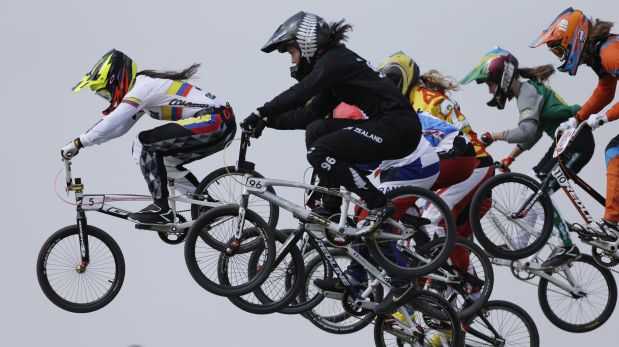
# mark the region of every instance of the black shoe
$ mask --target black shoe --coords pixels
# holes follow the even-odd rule
[[[312,213],[324,217],[328,219],[332,216],[336,214],[338,215],[340,214],[340,210],[335,210],[324,207],[320,206],[322,207],[317,207],[313,209],[312,208]]]
[[[395,207],[392,202],[388,200],[384,206],[376,208],[369,210],[368,214],[365,219],[365,222],[362,228],[357,232],[357,236],[361,236],[365,235],[370,234],[377,230],[380,225],[387,219],[391,217],[395,211]]]
[[[578,248],[573,244],[570,248],[560,247],[556,247],[553,251],[549,257],[542,265],[543,268],[553,268],[561,266],[571,261],[576,260],[582,257],[581,253],[580,253]]]
[[[340,279],[338,278],[322,279],[318,278],[313,280],[313,283],[315,286],[323,291],[336,292],[342,293],[346,291],[346,288]],[[355,279],[349,276],[347,276],[351,285],[356,287],[360,285],[361,283]]]
[[[413,285],[405,288],[396,287],[392,287],[387,295],[379,305],[375,309],[376,314],[386,315],[394,313],[401,304],[400,302],[403,297],[409,290],[409,289],[413,289]]]
[[[171,208],[163,209],[157,205],[153,203],[138,212],[129,214],[128,219],[137,223],[144,224],[169,224],[174,223],[174,214]]]

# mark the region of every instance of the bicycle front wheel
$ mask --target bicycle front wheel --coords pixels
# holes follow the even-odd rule
[[[219,203],[223,205],[228,204],[239,204],[243,189],[244,179],[244,173],[238,171],[235,166],[228,166],[217,169],[206,176],[197,186],[195,194],[205,196],[207,201]],[[247,208],[255,212],[266,221],[271,230],[275,230],[278,222],[279,214],[279,210],[278,206],[256,196],[250,194]],[[209,208],[204,206],[196,205],[191,205],[191,212],[192,219],[197,219],[200,214],[206,212]],[[254,171],[253,176],[263,178],[260,173]],[[273,187],[268,187],[267,191],[276,194]]]
[[[263,283],[271,271],[257,271],[254,276],[248,275],[248,265],[253,251],[260,250],[261,254],[260,262],[265,269],[271,269],[274,263],[276,252],[274,237],[266,222],[254,212],[250,210],[245,211],[245,219],[242,232],[238,240],[235,235],[239,219],[239,205],[226,205],[214,208],[201,215],[190,228],[186,236],[184,252],[186,265],[191,275],[198,284],[211,293],[223,296],[235,296],[247,294]],[[233,283],[222,283],[220,278],[234,278]]]
[[[435,270],[443,264],[449,256],[454,246],[456,238],[456,225],[452,212],[446,203],[437,195],[431,191],[417,187],[409,186],[395,189],[386,194],[387,198],[391,200],[397,208],[393,218],[409,229],[413,231],[407,239],[395,241],[387,239],[382,239],[378,236],[366,238],[366,244],[375,261],[392,276],[401,276],[407,278],[411,278],[425,275]],[[432,257],[421,257],[418,248],[421,244],[420,240],[428,240],[435,237],[441,237],[442,243],[435,245],[433,250]],[[383,223],[380,230],[386,232],[391,232],[392,228]]]
[[[574,261],[563,270],[552,275],[552,280],[540,278],[538,289],[538,296],[541,308],[548,319],[556,326],[566,331],[579,333],[591,331],[599,327],[607,321],[613,313],[617,299],[617,289],[613,275],[609,270],[599,265],[588,255],[584,255],[578,260]],[[558,284],[573,288],[571,293],[563,289]],[[574,279],[576,283],[571,283],[570,279]]]
[[[50,301],[62,309],[76,313],[85,313],[98,310],[110,303],[121,289],[124,280],[125,270],[124,258],[120,248],[111,236],[95,226],[86,225],[85,232],[88,238],[89,262],[84,265],[82,258],[77,225],[71,225],[57,231],[46,240],[39,253],[36,266],[38,282],[44,293]]]
[[[375,346],[380,347],[398,347],[407,345],[414,346],[460,346],[462,337],[460,322],[451,304],[437,294],[422,290],[416,290],[408,294],[407,303],[397,313],[387,316],[378,316],[375,322],[374,334]]]
[[[540,185],[531,177],[517,173],[505,173],[496,176],[483,183],[475,194],[471,203],[470,214],[470,221],[472,229],[478,242],[493,256],[511,260],[521,259],[529,256],[540,250],[546,243],[552,232],[554,208],[547,194],[541,195],[526,214],[516,215],[523,207],[540,189]]]
[[[468,346],[522,346],[539,347],[540,343],[539,333],[534,321],[526,311],[520,307],[510,302],[497,300],[487,302],[477,314],[463,322],[464,336],[461,347]]]

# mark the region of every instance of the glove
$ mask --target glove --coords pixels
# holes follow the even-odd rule
[[[515,159],[515,158],[511,156],[507,156],[500,161],[500,166],[499,168],[501,172],[510,172],[511,170],[509,168],[512,163]]]
[[[69,160],[71,159],[78,154],[80,148],[84,147],[83,146],[79,138],[76,138],[76,139],[70,142],[64,146],[61,150],[61,155],[64,159]]]
[[[240,127],[245,131],[251,133],[251,137],[258,138],[261,136],[262,132],[266,126],[266,123],[261,117],[254,113],[252,113],[240,123]]]
[[[495,140],[491,132],[486,132],[482,134],[480,138],[481,142],[486,146],[490,146]]]
[[[586,121],[589,126],[590,126],[591,130],[595,130],[596,129],[602,125],[608,122],[608,117],[604,114],[592,114]]]
[[[566,121],[560,124],[557,128],[555,132],[555,138],[557,138],[561,136],[566,130],[576,128],[578,125],[578,121],[575,117],[571,117]]]

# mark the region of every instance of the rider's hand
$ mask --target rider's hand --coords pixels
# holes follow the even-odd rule
[[[252,137],[256,138],[260,137],[262,132],[266,126],[266,122],[260,116],[255,113],[252,113],[240,123],[240,126],[244,131],[252,133]]]
[[[500,166],[499,168],[501,172],[510,172],[511,170],[509,168],[512,163],[515,159],[515,158],[511,156],[507,156],[500,161]]]
[[[64,146],[61,150],[61,154],[63,158],[69,160],[71,159],[78,154],[79,150],[79,149],[83,147],[81,142],[79,138],[76,138],[76,139],[70,142]]]
[[[480,138],[481,142],[486,146],[490,146],[495,140],[495,139],[491,132],[486,132],[482,134]]]
[[[557,138],[561,136],[566,130],[576,128],[578,125],[578,121],[575,117],[571,117],[566,121],[560,124],[557,128],[555,132],[555,137]]]
[[[587,123],[591,128],[593,131],[602,125],[608,122],[608,117],[604,114],[593,114],[587,119]]]

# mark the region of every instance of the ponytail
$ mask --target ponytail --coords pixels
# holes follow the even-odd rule
[[[456,91],[460,89],[459,83],[454,78],[449,76],[445,76],[436,70],[429,70],[423,74],[419,77],[421,84],[425,87],[439,92],[444,93],[448,91]]]
[[[614,25],[614,23],[597,19],[593,22],[588,40],[588,41],[592,42],[607,37],[610,33],[610,31]]]
[[[327,49],[337,44],[348,40],[348,34],[352,29],[352,25],[345,23],[345,19],[341,19],[340,21],[331,23],[330,26],[330,37],[329,42],[326,46]]]
[[[521,77],[541,83],[547,81],[550,76],[555,72],[553,65],[547,64],[548,65],[543,65],[532,68],[518,68],[518,72]]]
[[[195,63],[187,68],[181,71],[166,71],[148,70],[144,70],[137,73],[138,76],[142,75],[155,78],[167,79],[171,80],[184,81],[189,79],[193,77],[201,65],[200,63]]]

